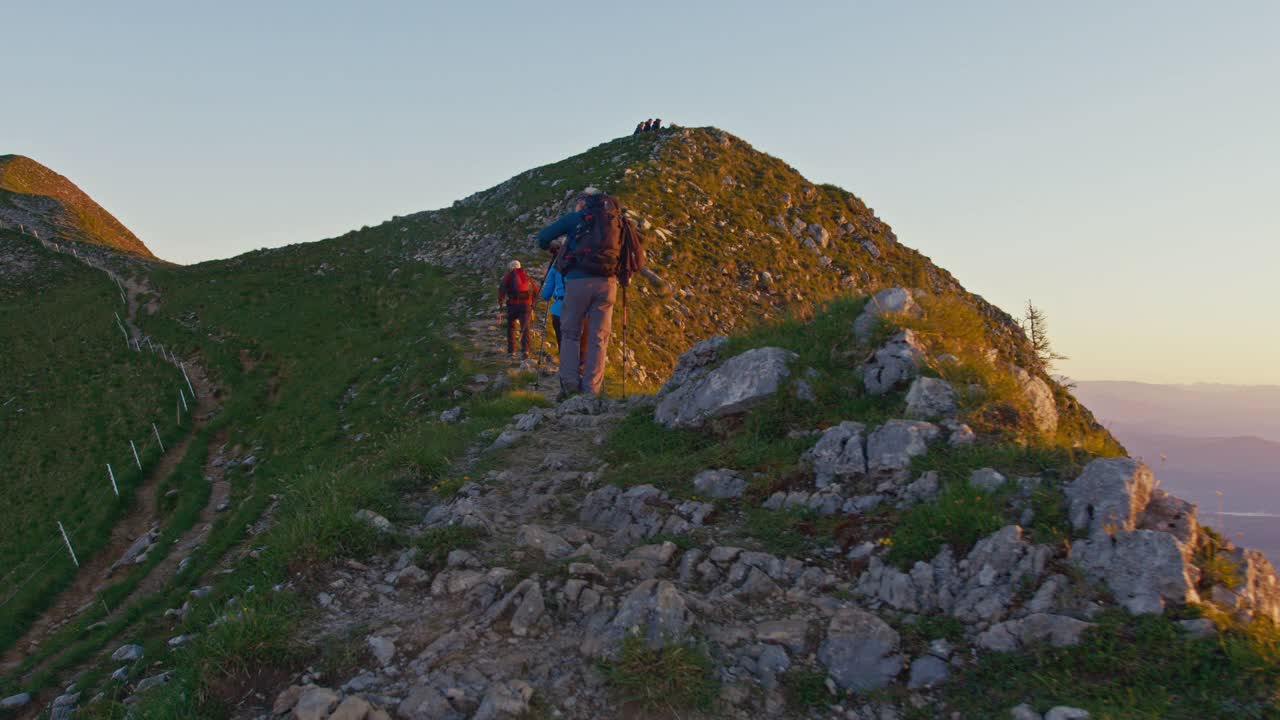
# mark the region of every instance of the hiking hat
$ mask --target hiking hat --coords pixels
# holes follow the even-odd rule
[[[593,186],[587,186],[580,194],[579,198],[584,198],[588,197],[602,194],[602,191],[600,189]]]
[[[520,262],[518,260],[514,260],[509,263],[508,268],[510,270],[520,269],[522,267]]]

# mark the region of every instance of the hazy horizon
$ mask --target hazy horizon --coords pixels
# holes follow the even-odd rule
[[[527,169],[553,162],[630,131],[637,121],[656,116],[683,125],[716,125],[789,162],[813,181],[835,183],[861,196],[910,245],[952,272],[965,286],[1017,316],[1029,299],[1046,311],[1065,375],[1080,378],[1280,384],[1280,335],[1268,332],[1274,270],[1280,266],[1280,221],[1270,209],[1279,180],[1280,48],[1271,37],[1280,7],[1269,3],[1082,3],[1052,8],[1000,2],[928,8],[821,2],[786,10],[764,2],[683,4],[654,0],[643,10],[511,3],[446,8],[387,2],[357,9],[334,3],[228,4],[192,9],[155,2],[65,9],[31,4],[10,9],[12,53],[34,61],[7,81],[17,110],[0,117],[0,152],[26,154],[70,178],[126,224],[161,258],[187,263],[328,237],[403,214],[441,207]],[[617,54],[619,33],[634,45]],[[1248,352],[1227,352],[1248,337]]]

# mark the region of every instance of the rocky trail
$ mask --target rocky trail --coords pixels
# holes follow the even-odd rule
[[[1119,603],[1140,614],[1195,599],[1195,569],[1180,548],[1195,542],[1195,509],[1157,490],[1146,466],[1126,458],[1095,460],[1078,478],[1062,485],[1075,526],[1092,537],[1079,554],[1035,542],[1019,524],[1009,524],[960,554],[945,546],[932,560],[903,570],[888,562],[877,534],[852,531],[834,546],[786,556],[767,552],[742,527],[749,477],[733,470],[708,468],[691,479],[698,495],[680,499],[648,483],[625,487],[609,484],[599,448],[615,425],[630,412],[650,412],[663,425],[697,427],[710,418],[738,412],[782,388],[789,373],[786,352],[774,347],[748,351],[715,368],[722,340],[711,340],[686,352],[663,394],[620,401],[574,397],[552,408],[523,412],[475,455],[492,468],[446,497],[431,495],[407,499],[420,521],[397,529],[421,540],[412,548],[334,566],[318,584],[301,586],[318,609],[304,641],[343,643],[358,656],[358,666],[331,678],[309,669],[273,697],[247,698],[236,717],[457,719],[699,716],[676,706],[636,715],[610,691],[602,664],[618,659],[631,641],[652,649],[692,643],[708,654],[718,688],[714,717],[831,717],[887,720],[923,710],[930,717],[961,718],[936,706],[935,688],[985,654],[1036,645],[1075,645],[1109,601],[1090,582],[1106,585]],[[908,377],[910,408],[929,408],[930,419],[893,419],[872,428],[854,420],[811,433],[814,443],[801,460],[812,472],[809,482],[767,496],[765,509],[803,508],[821,516],[857,518],[879,504],[907,507],[935,501],[941,487],[938,474],[913,475],[910,461],[931,447],[974,443],[974,432],[952,418],[940,380]],[[1270,564],[1244,551],[1250,577],[1268,578],[1231,594],[1233,612],[1276,616],[1280,595]],[[1054,480],[1043,477],[1008,478],[986,467],[968,480],[974,487],[1013,487],[1012,509],[1031,522],[1030,491]],[[827,699],[803,709],[789,704],[783,678],[797,674],[819,680]],[[959,635],[922,640],[909,628],[925,616],[943,616],[964,629]],[[1212,632],[1207,620],[1180,622],[1188,638]],[[1086,718],[1087,712],[1064,706],[1051,709],[1046,718]],[[1040,719],[1033,708],[1007,709],[1015,718]],[[869,367],[868,382],[883,383],[884,366]]]

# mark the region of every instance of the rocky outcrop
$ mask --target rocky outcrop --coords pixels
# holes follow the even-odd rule
[[[700,526],[704,520],[715,508],[709,504],[695,501],[676,502],[667,494],[650,485],[636,486],[623,490],[611,484],[591,492],[583,500],[578,518],[585,526],[608,534],[610,544],[616,547],[632,545],[642,540],[659,534],[678,535]]]
[[[671,428],[687,428],[698,427],[711,419],[745,412],[775,394],[790,373],[788,364],[795,354],[782,348],[766,347],[746,351],[728,360],[721,366],[700,377],[693,378],[673,389],[659,402],[653,417],[658,423]]]
[[[607,657],[615,653],[628,633],[637,633],[650,648],[658,648],[670,643],[684,641],[693,622],[693,615],[684,598],[672,583],[664,580],[650,579],[637,584],[622,600],[616,613],[605,612],[598,614],[589,622],[588,630],[580,651],[590,657]]]
[[[911,384],[906,397],[906,414],[908,418],[919,419],[933,419],[954,417],[958,411],[957,396],[951,384],[942,379],[927,377],[918,377]]]
[[[1068,503],[1069,520],[1077,530],[1087,530],[1088,536],[1134,530],[1137,526],[1140,515],[1151,501],[1155,478],[1146,464],[1127,458],[1106,458],[1091,461],[1082,474],[1069,484],[1064,490]]]
[[[910,469],[912,459],[927,452],[930,444],[939,439],[941,432],[937,426],[927,422],[895,419],[887,421],[870,434],[867,443],[868,473],[876,478],[904,481]]]
[[[663,397],[678,388],[709,373],[709,367],[719,360],[720,350],[728,341],[727,336],[716,335],[696,343],[680,355],[671,375],[658,392],[658,397]]]
[[[945,547],[929,562],[916,562],[908,572],[884,563],[879,557],[872,557],[866,570],[854,585],[854,592],[877,606],[886,606],[902,612],[947,614],[967,622],[995,622],[1006,618],[1017,591],[1026,586],[1037,587],[1053,551],[1049,546],[1032,544],[1024,538],[1020,526],[1008,526],[979,541],[965,558],[956,563],[951,548]]]
[[[1150,530],[1125,530],[1109,535],[1104,532],[1071,545],[1070,560],[1092,580],[1104,582],[1118,602],[1133,613],[1161,613],[1169,603],[1180,604],[1199,601],[1195,587],[1199,572],[1187,561],[1184,548],[1173,535]]]
[[[1159,613],[1170,603],[1180,604],[1200,600],[1195,588],[1200,573],[1190,562],[1191,548],[1174,533],[1139,528],[1144,525],[1163,526],[1186,537],[1186,531],[1194,520],[1194,508],[1184,507],[1162,493],[1152,508],[1155,478],[1146,464],[1127,458],[1107,458],[1092,461],[1079,476],[1065,488],[1069,518],[1073,526],[1088,533],[1088,538],[1071,544],[1070,558],[1091,580],[1102,582],[1114,593],[1118,602],[1134,613]],[[1150,506],[1153,512],[1148,521],[1146,511]]]
[[[813,470],[817,487],[822,489],[835,481],[864,477],[867,472],[867,464],[864,435],[865,426],[859,422],[845,421],[826,430],[816,444],[802,456],[801,460]]]
[[[917,376],[921,367],[925,366],[926,347],[913,330],[907,329],[899,332],[891,337],[879,348],[875,351],[871,359],[864,365],[862,370],[865,389],[870,395],[883,395],[905,385]]]
[[[1011,651],[1041,643],[1047,643],[1057,648],[1078,644],[1082,634],[1094,625],[1068,616],[1036,613],[1019,619],[1006,621],[995,624],[977,636],[974,642],[978,647],[992,651]]]
[[[1031,420],[1039,432],[1046,435],[1053,435],[1057,430],[1059,422],[1058,410],[1052,389],[1047,381],[1040,377],[1032,374],[1020,367],[1011,366],[1011,371],[1031,410]]]
[[[863,310],[855,320],[852,329],[855,337],[859,342],[866,343],[870,338],[872,333],[882,320],[898,315],[918,315],[922,312],[914,299],[910,290],[903,288],[887,288],[876,293],[868,300]]]

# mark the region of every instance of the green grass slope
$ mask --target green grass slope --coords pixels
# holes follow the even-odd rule
[[[83,562],[104,544],[113,524],[129,506],[143,473],[136,468],[129,441],[133,439],[147,469],[160,454],[151,426],[154,421],[167,441],[177,435],[174,404],[178,401],[180,374],[157,356],[128,349],[114,314],[124,312],[117,286],[102,273],[43,248],[37,241],[15,232],[0,230],[0,252],[27,258],[33,275],[0,286],[0,483],[9,508],[0,529],[0,648],[7,648],[30,621],[74,575],[75,569],[60,539],[56,521],[63,521]],[[114,496],[105,464],[113,466],[122,497]]]

